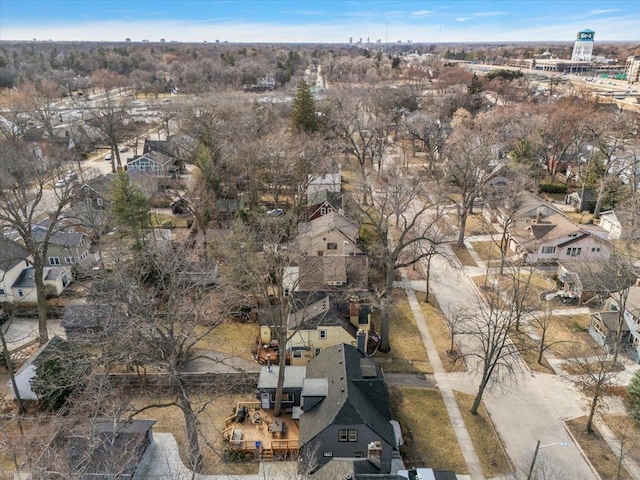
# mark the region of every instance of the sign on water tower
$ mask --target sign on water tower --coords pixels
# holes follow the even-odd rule
[[[578,41],[594,41],[594,32],[590,30],[586,30],[578,32],[576,39]]]

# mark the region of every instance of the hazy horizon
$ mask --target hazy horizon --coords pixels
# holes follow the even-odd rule
[[[277,43],[349,43],[349,39],[394,44],[398,41],[418,43],[553,42],[572,42],[577,32],[584,29],[595,30],[595,42],[631,42],[640,40],[640,2],[615,1],[521,1],[471,0],[449,1],[383,0],[351,1],[346,0],[304,1],[280,0],[145,1],[99,0],[84,2],[69,0],[0,0],[0,40],[111,41],[119,42],[129,38],[136,43],[145,39],[155,43],[161,40],[182,42]]]

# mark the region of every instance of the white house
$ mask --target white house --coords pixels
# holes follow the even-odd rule
[[[634,220],[634,215],[630,212],[618,209],[601,212],[600,216],[600,227],[609,233],[608,238],[612,240],[624,238],[640,238],[640,226],[637,225],[640,220],[637,213]],[[634,224],[636,224],[634,229]]]
[[[311,197],[321,190],[326,190],[329,192],[341,192],[341,168],[339,167],[337,172],[322,174],[309,174],[307,182],[307,196]]]

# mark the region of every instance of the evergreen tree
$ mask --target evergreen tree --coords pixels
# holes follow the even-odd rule
[[[471,83],[468,87],[468,90],[470,94],[477,94],[482,92],[483,90],[483,86],[482,82],[478,76],[474,73],[472,78]]]
[[[301,80],[298,85],[293,103],[291,118],[292,127],[297,130],[308,132],[316,132],[319,128],[318,119],[316,113],[315,102],[311,94],[309,86],[304,80]]]
[[[640,371],[637,371],[631,381],[627,388],[628,398],[627,409],[628,413],[634,420],[640,426]]]
[[[142,248],[144,241],[144,231],[149,228],[150,224],[149,201],[140,187],[132,182],[127,174],[123,173],[118,173],[115,184],[111,193],[113,202],[112,207],[112,211],[118,226],[128,235],[134,239],[136,248]]]

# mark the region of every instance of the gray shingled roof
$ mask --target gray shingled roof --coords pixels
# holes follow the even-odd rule
[[[53,245],[60,246],[65,248],[78,246],[82,242],[83,237],[82,233],[61,231],[59,230],[51,233],[49,240],[49,245]],[[36,243],[44,243],[47,233],[47,227],[37,225],[32,228],[32,235]]]
[[[389,422],[390,418],[388,389],[378,365],[371,360],[376,378],[363,378],[359,360],[364,358],[364,354],[358,351],[355,347],[345,344],[328,347],[308,363],[306,374],[307,378],[326,378],[328,382],[328,396],[309,411],[305,411],[300,420],[300,446],[307,444],[326,428],[332,424],[347,425],[366,425],[388,443],[395,446],[395,437],[393,428]]]
[[[30,255],[26,249],[17,243],[4,237],[0,237],[0,270],[5,272],[10,270],[20,263],[25,261]]]

